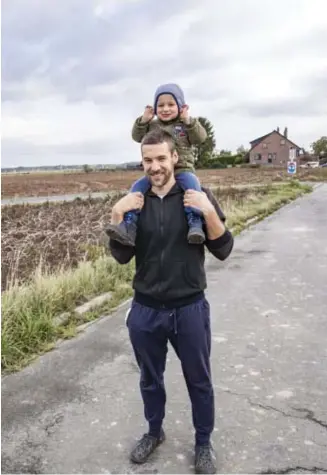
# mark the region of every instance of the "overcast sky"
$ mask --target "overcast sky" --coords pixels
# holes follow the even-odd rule
[[[192,114],[206,116],[214,124],[218,149],[235,149],[242,144],[248,146],[249,141],[279,126],[282,132],[288,125],[289,137],[298,145],[308,147],[312,141],[327,133],[327,0],[321,0],[134,0],[2,0],[2,166],[113,163],[138,160],[140,156],[139,145],[132,142],[131,129],[134,119],[142,113],[146,104],[152,104],[154,90],[160,83],[177,82],[183,89]]]

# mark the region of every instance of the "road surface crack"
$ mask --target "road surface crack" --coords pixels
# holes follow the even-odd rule
[[[268,411],[273,411],[282,414],[284,417],[293,418],[304,420],[307,420],[318,425],[323,428],[327,430],[327,422],[320,420],[315,417],[314,412],[309,409],[305,408],[300,408],[290,407],[293,411],[306,414],[304,415],[298,415],[290,414],[282,410],[272,406],[259,403],[253,402],[250,397],[244,394],[237,393],[230,390],[223,390],[222,392],[228,393],[235,396],[245,398],[252,407],[258,407]]]
[[[319,467],[310,467],[297,466],[293,467],[288,467],[284,469],[273,470],[269,470],[260,472],[259,473],[263,475],[276,474],[282,474],[297,473],[300,471],[305,471],[311,473],[327,473],[327,469]]]
[[[301,416],[287,413],[282,410],[269,405],[259,404],[261,403],[255,403],[248,398],[247,398],[250,405],[252,406],[256,406],[266,410],[269,410],[277,412],[283,415],[284,417],[295,418],[303,420],[308,420],[314,423],[319,425],[325,429],[327,429],[327,423],[318,419],[314,416],[314,412],[308,409],[304,408],[297,408],[291,407],[291,409],[297,412],[306,413],[304,416]]]
[[[316,418],[313,411],[310,410],[306,408],[297,408],[291,407],[292,409],[301,413],[306,413],[306,415],[302,418],[305,419],[310,420],[310,421],[315,423],[326,429],[327,429],[327,422],[322,421]]]
[[[54,431],[55,426],[57,425],[63,420],[64,416],[61,414],[57,414],[44,428],[45,431],[48,436],[50,436]]]

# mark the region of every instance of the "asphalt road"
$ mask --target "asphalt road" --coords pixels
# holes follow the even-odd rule
[[[209,258],[208,265],[208,298],[212,307],[213,354],[212,362],[216,399],[216,424],[213,441],[217,451],[219,473],[327,473],[327,185],[321,185],[312,193],[287,206],[237,238],[233,254],[224,264]],[[132,467],[128,461],[128,452],[135,439],[145,431],[142,406],[138,388],[138,371],[132,355],[124,322],[126,308],[110,317],[106,317],[89,327],[75,339],[63,343],[20,373],[2,378],[2,473],[192,473],[193,435],[189,402],[178,360],[170,349],[166,378],[168,397],[166,423],[167,441],[144,467]]]

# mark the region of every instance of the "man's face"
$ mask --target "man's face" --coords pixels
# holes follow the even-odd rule
[[[177,162],[178,158],[176,151],[172,152],[170,151],[168,143],[164,142],[159,144],[149,145],[142,145],[142,161],[145,173],[149,178],[152,185],[157,188],[163,188],[169,181],[174,173],[174,166]]]
[[[160,120],[165,121],[169,121],[174,119],[178,116],[179,112],[178,106],[173,96],[169,94],[163,94],[159,96],[157,104],[156,113],[157,116]]]

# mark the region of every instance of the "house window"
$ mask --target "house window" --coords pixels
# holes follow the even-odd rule
[[[261,160],[261,155],[262,154],[258,153],[254,155],[254,159],[257,160]]]
[[[273,159],[273,155],[274,154],[270,153],[268,155],[268,163],[272,163]]]
[[[285,139],[281,139],[280,142],[281,145],[285,145],[286,142]]]
[[[268,147],[267,143],[263,143],[262,147],[264,148],[262,149],[267,149]]]

